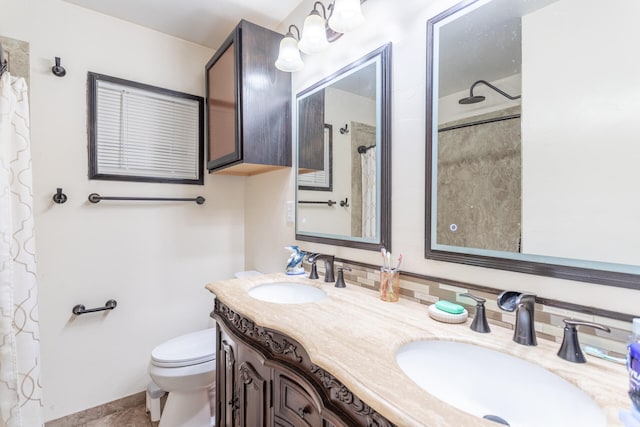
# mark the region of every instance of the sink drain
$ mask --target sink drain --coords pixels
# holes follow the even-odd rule
[[[484,415],[483,418],[494,422],[500,424],[508,426],[510,426],[510,425],[507,421],[500,417],[495,415]]]

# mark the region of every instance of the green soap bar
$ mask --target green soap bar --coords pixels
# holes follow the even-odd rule
[[[460,305],[448,301],[442,300],[435,302],[436,309],[437,308],[445,312],[452,314],[459,314],[463,313],[464,309],[464,307]]]

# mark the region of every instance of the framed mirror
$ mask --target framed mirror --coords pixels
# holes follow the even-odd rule
[[[427,25],[427,62],[426,258],[616,286],[640,289],[640,200],[637,196],[637,184],[640,180],[640,145],[637,141],[640,125],[636,117],[640,107],[640,63],[630,55],[640,34],[635,22],[640,13],[640,4],[633,0],[616,0],[616,7],[598,0],[481,0],[464,2],[430,20]]]
[[[390,185],[391,176],[390,121],[390,74],[391,44],[387,44],[361,58],[298,94],[297,99],[297,130],[296,239],[363,249],[378,250],[382,247],[389,249],[391,244]]]

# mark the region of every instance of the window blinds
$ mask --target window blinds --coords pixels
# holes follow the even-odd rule
[[[97,175],[112,175],[182,180],[199,180],[200,139],[199,106],[198,101],[140,89],[104,80],[96,80],[96,108],[95,141],[96,171]]]

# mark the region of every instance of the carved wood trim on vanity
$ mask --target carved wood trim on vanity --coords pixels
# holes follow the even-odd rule
[[[349,425],[354,425],[370,427],[395,427],[395,425],[377,412],[353,393],[332,374],[312,363],[310,358],[305,349],[296,341],[276,331],[256,325],[252,320],[233,310],[216,298],[211,316],[218,321],[219,325],[224,327],[234,334],[237,338],[261,353],[266,360],[275,362],[293,371],[313,386],[323,400],[325,407],[342,418]]]
[[[345,386],[331,374],[316,365],[312,365],[310,369],[312,373],[316,374],[327,391],[333,391],[333,396],[340,401],[350,407],[352,411],[371,420],[369,425],[383,427],[391,427],[392,424],[355,395]]]

